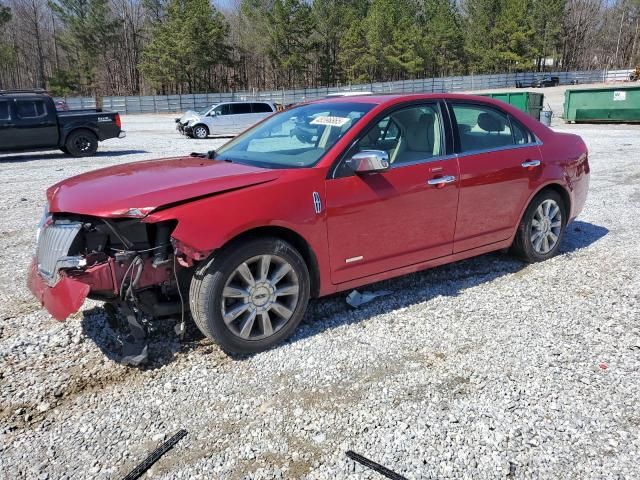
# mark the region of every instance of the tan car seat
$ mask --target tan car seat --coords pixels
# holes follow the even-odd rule
[[[416,121],[415,116],[419,111],[413,109],[403,112],[399,112],[397,123],[401,125],[402,134],[399,142],[391,156],[391,163],[398,162],[407,163],[432,157],[440,154],[440,129],[434,112],[427,112],[420,114]]]

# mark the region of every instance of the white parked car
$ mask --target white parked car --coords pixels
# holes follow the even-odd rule
[[[216,104],[205,111],[201,112],[189,111],[176,120],[176,127],[178,131],[192,138],[204,139],[211,135],[235,135],[247,129],[256,123],[271,115],[277,111],[276,105],[269,102],[247,101],[239,101],[235,102],[224,102]]]

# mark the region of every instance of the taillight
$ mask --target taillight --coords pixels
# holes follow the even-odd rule
[[[120,128],[121,128],[121,121],[119,113],[116,113],[115,116],[114,120],[117,127]]]

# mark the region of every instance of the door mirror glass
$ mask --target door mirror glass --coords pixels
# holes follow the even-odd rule
[[[354,155],[349,162],[354,172],[359,173],[370,173],[383,172],[389,169],[389,156],[386,151],[378,150],[365,150]]]

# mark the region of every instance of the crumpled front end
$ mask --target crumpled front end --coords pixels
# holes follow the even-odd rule
[[[182,269],[173,261],[173,252],[169,236],[175,224],[171,221],[148,225],[137,218],[109,219],[67,214],[44,215],[48,217],[40,223],[36,255],[30,267],[27,284],[30,290],[52,316],[58,320],[63,320],[80,309],[87,297],[112,302],[132,302],[139,310],[154,316],[170,315],[181,309],[178,298],[176,269]]]
[[[35,257],[30,266],[28,275],[27,286],[33,294],[54,318],[61,321],[66,319],[70,315],[76,312],[80,309],[89,293],[90,289],[89,285],[83,283],[68,277],[64,276],[53,286],[48,285],[38,271],[38,265]]]

